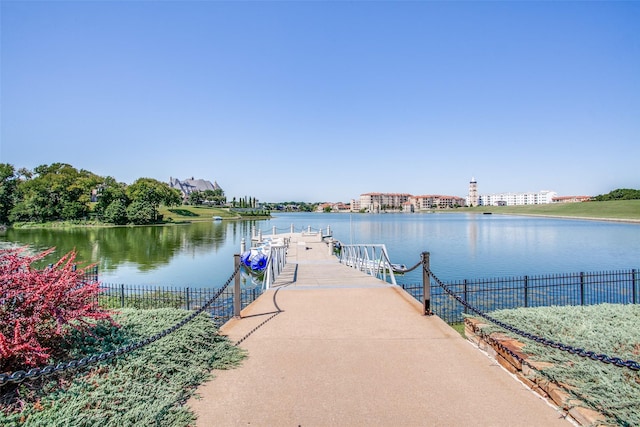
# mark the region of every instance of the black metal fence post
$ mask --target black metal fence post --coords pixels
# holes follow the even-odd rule
[[[422,252],[421,256],[423,267],[423,315],[432,315],[431,309],[430,286],[430,258],[429,260],[430,254],[429,252]]]
[[[186,287],[185,291],[186,305],[186,309],[189,310],[190,310],[190,294],[189,287]]]
[[[124,308],[125,304],[125,297],[124,284],[121,284],[121,308]]]
[[[468,303],[468,280],[464,278],[463,287],[464,300]],[[468,310],[466,306],[464,306],[464,308],[463,312],[466,314],[468,314]]]
[[[524,307],[528,307],[528,277],[526,274],[524,277]]]
[[[585,305],[585,299],[584,276],[584,272],[580,272],[580,295],[581,305]]]
[[[636,273],[636,269],[632,269],[631,274],[632,294],[632,300],[633,304],[637,304],[637,291],[636,280],[637,276]]]
[[[241,317],[241,294],[240,279],[239,268],[241,260],[240,261],[241,254],[234,254],[234,271],[236,271],[234,285],[234,317],[239,318]]]

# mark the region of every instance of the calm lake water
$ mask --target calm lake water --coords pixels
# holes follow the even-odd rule
[[[393,262],[411,266],[418,262],[422,251],[430,251],[431,269],[443,281],[469,278],[512,276],[640,268],[640,224],[512,216],[447,213],[421,214],[351,214],[281,213],[268,220],[207,222],[170,226],[130,227],[62,230],[8,230],[0,236],[0,245],[30,246],[34,250],[56,247],[56,258],[73,249],[78,252],[78,260],[99,264],[100,280],[107,283],[205,287],[221,287],[233,270],[233,254],[238,253],[242,238],[249,242],[251,227],[255,226],[266,235],[275,227],[280,232],[288,232],[292,223],[297,231],[309,226],[315,230],[330,226],[335,238],[344,243],[384,243]],[[398,278],[398,283],[420,283],[422,274],[417,271]]]

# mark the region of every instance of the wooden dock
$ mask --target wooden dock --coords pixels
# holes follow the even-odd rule
[[[286,266],[274,286],[243,311],[241,319],[232,319],[221,328],[221,332],[247,350],[248,356],[241,367],[226,371],[216,371],[214,379],[198,388],[199,398],[192,398],[188,403],[198,416],[197,426],[555,426],[571,425],[559,410],[553,407],[435,316],[422,316],[422,305],[401,289],[338,263],[324,242],[306,242],[303,234],[291,234]]]

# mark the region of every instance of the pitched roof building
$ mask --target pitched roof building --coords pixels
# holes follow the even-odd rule
[[[184,198],[187,198],[191,193],[195,191],[218,190],[222,190],[220,186],[216,182],[212,183],[210,181],[202,179],[195,179],[194,177],[182,181],[176,178],[170,177],[169,182],[169,186],[172,188],[178,189],[182,194]]]

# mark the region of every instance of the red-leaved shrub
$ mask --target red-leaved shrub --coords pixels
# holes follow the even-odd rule
[[[100,319],[110,319],[109,312],[98,306],[99,283],[87,283],[83,281],[84,270],[74,268],[76,255],[73,251],[67,254],[51,267],[40,269],[33,268],[32,264],[50,254],[53,249],[31,256],[23,249],[0,249],[0,372],[8,372],[46,364],[61,346],[63,338],[73,329],[87,329]]]

